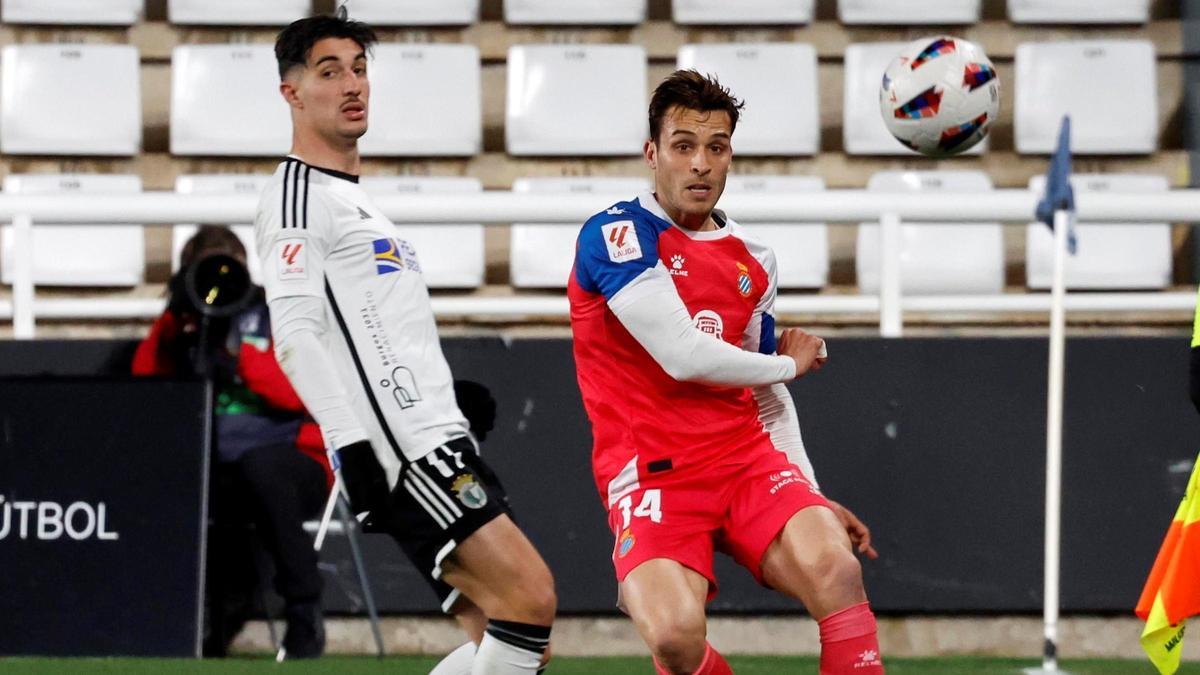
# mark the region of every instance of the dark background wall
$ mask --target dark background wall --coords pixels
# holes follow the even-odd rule
[[[881,559],[863,564],[874,608],[883,612],[1037,612],[1041,604],[1047,342],[1041,338],[908,338],[901,340],[848,338],[830,341],[831,360],[826,368],[792,385],[808,448],[824,492],[851,507],[872,527]],[[1065,611],[1128,612],[1132,608],[1189,476],[1200,438],[1200,420],[1187,398],[1188,339],[1180,337],[1074,337],[1068,344],[1064,448],[1062,605]],[[487,383],[500,403],[498,425],[483,448],[505,483],[523,525],[556,574],[563,612],[612,612],[615,590],[609,559],[612,542],[590,471],[590,433],[576,387],[569,340],[555,339],[458,338],[443,341],[455,375]],[[129,351],[128,342],[0,342],[0,369],[22,373],[120,370]],[[433,597],[390,540],[367,536],[364,543],[378,599],[385,612],[435,611]],[[712,609],[729,612],[793,611],[797,604],[757,588],[749,575],[722,557],[717,569],[723,587]],[[362,601],[342,537],[333,537],[323,558],[330,579],[326,597],[334,611],[360,612]]]

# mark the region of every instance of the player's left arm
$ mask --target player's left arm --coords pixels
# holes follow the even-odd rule
[[[801,470],[814,487],[819,487],[802,439],[798,417],[793,400],[786,386],[780,383],[750,388],[759,406],[759,416],[769,434],[775,447],[786,454],[789,460]],[[776,350],[775,325],[773,314],[777,288],[777,273],[774,253],[768,249],[761,261],[768,277],[768,284],[753,313],[743,337],[743,348],[772,355]],[[879,557],[872,545],[870,529],[849,509],[838,502],[827,498],[835,514],[846,531],[853,548],[871,560]]]
[[[759,416],[768,432],[775,447],[786,454],[789,460],[799,468],[814,487],[818,487],[814,470],[804,445],[794,402],[785,384],[776,383],[750,387],[759,407]],[[773,315],[777,286],[777,274],[774,253],[767,248],[761,262],[768,278],[767,286],[756,306],[743,336],[742,345],[745,350],[766,354],[775,354],[777,348]]]

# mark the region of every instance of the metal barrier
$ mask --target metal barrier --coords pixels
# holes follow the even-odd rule
[[[877,220],[881,226],[880,291],[878,295],[820,295],[780,294],[775,305],[779,313],[848,314],[877,313],[883,337],[901,337],[905,310],[931,313],[1050,311],[1049,293],[904,297],[900,285],[899,230],[902,222],[1031,222],[1037,195],[1029,190],[1008,189],[977,193],[914,194],[840,190],[790,195],[728,194],[720,205],[741,222],[826,222],[835,225]],[[160,314],[164,302],[154,299],[35,299],[32,271],[32,225],[85,223],[167,225],[178,223],[251,223],[258,198],[241,195],[219,196],[151,192],[135,195],[0,195],[0,221],[14,226],[13,301],[0,303],[0,319],[12,318],[16,338],[34,338],[37,319],[148,319]],[[374,198],[377,206],[396,223],[582,223],[602,205],[628,199],[630,195],[538,195],[493,191],[476,194],[387,196]],[[1081,193],[1076,197],[1079,221],[1090,223],[1120,222],[1125,223],[1200,222],[1200,190],[1173,190],[1166,193]],[[471,296],[433,298],[434,311],[440,316],[513,317],[565,317],[568,311],[566,296],[524,295],[491,297]],[[1190,310],[1196,302],[1193,292],[1080,293],[1067,296],[1066,311],[1129,311]]]

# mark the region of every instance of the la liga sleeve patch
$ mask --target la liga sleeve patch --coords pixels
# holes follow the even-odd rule
[[[601,228],[609,258],[612,262],[621,263],[639,259],[644,255],[638,238],[636,228],[632,221],[619,221],[603,225]]]
[[[303,279],[308,278],[306,261],[308,242],[301,238],[289,238],[277,241],[275,255],[277,275],[280,281]]]

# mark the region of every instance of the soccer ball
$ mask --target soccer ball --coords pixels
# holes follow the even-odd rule
[[[889,132],[906,146],[928,156],[942,157],[962,153],[984,138],[999,112],[999,82],[995,68],[979,46],[964,39],[948,36],[934,36],[910,42],[889,65],[883,75],[880,92],[880,110]]]

